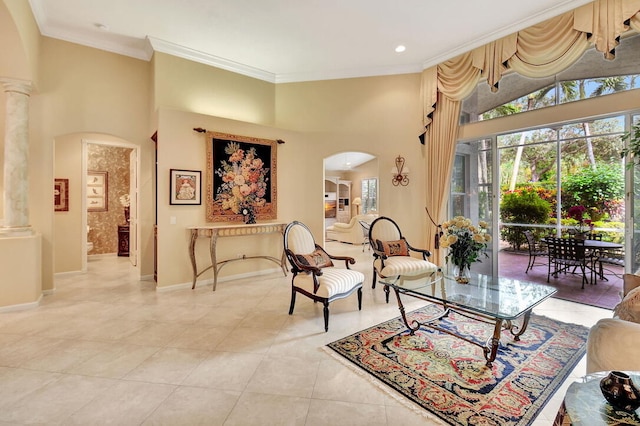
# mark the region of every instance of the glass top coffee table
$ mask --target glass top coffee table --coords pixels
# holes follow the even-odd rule
[[[554,294],[556,290],[550,286],[508,278],[495,277],[472,273],[469,284],[462,284],[438,271],[421,276],[396,276],[384,278],[379,282],[385,286],[385,291],[394,290],[402,319],[412,335],[421,327],[428,327],[454,336],[482,348],[487,366],[491,367],[497,355],[502,330],[509,330],[517,342],[526,330],[533,308]],[[494,329],[492,336],[483,344],[436,325],[439,320],[448,316],[451,311],[468,318],[478,321],[492,324]],[[442,306],[442,312],[424,323],[408,319],[400,295],[410,296]],[[522,318],[521,325],[516,324],[514,320]]]

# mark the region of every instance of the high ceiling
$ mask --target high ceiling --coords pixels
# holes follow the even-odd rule
[[[526,2],[510,0],[395,0],[62,0],[29,0],[40,30],[43,35],[142,59],[149,60],[155,50],[275,83],[409,73],[417,72],[481,45],[590,2],[592,0],[539,0]],[[399,43],[406,46],[406,52],[396,54],[394,50]]]

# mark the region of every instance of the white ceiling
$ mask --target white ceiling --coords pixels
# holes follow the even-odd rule
[[[358,152],[345,152],[328,157],[324,159],[324,165],[325,171],[346,171],[354,169],[363,164],[377,157],[369,154]]]
[[[417,72],[481,45],[587,3],[592,0],[485,0],[159,0],[29,0],[38,25],[43,35],[147,60],[156,50],[275,83],[409,73]],[[393,52],[397,44],[405,44],[406,51],[400,54]]]

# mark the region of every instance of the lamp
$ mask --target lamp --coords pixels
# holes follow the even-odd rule
[[[405,161],[403,157],[399,155],[395,160],[395,168],[392,168],[391,172],[393,176],[392,182],[394,186],[402,185],[403,186],[407,186],[409,182],[408,176],[409,172],[409,167],[404,167]]]
[[[356,197],[353,201],[353,205],[357,206],[356,207],[356,215],[359,215],[359,210],[360,206],[362,203],[362,201],[360,197]]]

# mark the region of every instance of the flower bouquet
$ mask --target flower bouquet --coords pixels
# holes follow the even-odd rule
[[[469,283],[469,273],[471,263],[480,261],[479,257],[484,251],[491,240],[491,236],[487,233],[488,225],[485,221],[480,221],[478,226],[474,226],[471,220],[462,216],[458,216],[442,224],[443,236],[440,241],[440,246],[449,250],[445,258],[448,264],[450,260],[454,266],[456,282],[465,283]]]
[[[567,213],[567,217],[574,220],[576,224],[575,230],[576,236],[584,237],[587,232],[592,229],[592,222],[590,218],[588,210],[582,205],[570,207]]]
[[[246,223],[255,223],[256,209],[266,204],[265,196],[268,188],[267,182],[269,169],[264,167],[263,160],[256,155],[256,151],[253,147],[245,151],[237,142],[231,142],[225,148],[225,152],[229,157],[228,161],[221,161],[221,166],[215,170],[216,174],[221,177],[223,182],[217,190],[216,200],[220,202],[223,210],[229,210],[236,214],[242,214]]]

